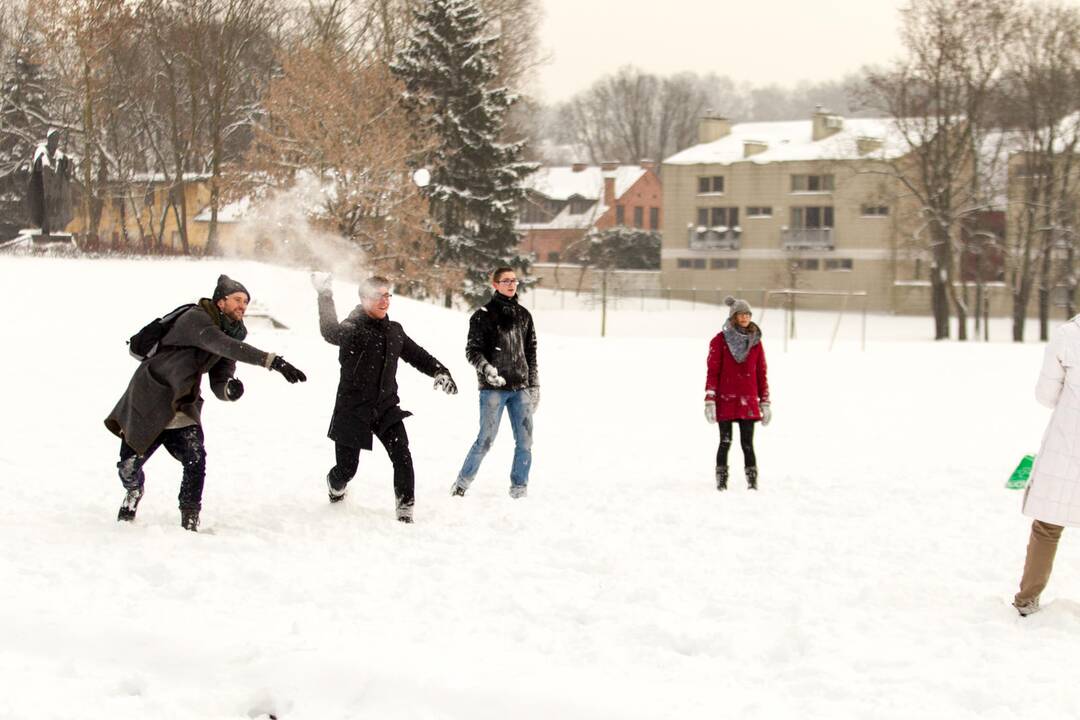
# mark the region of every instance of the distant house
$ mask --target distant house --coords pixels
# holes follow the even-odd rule
[[[591,231],[620,225],[659,232],[661,227],[662,189],[653,161],[643,160],[639,165],[620,165],[614,162],[605,162],[599,166],[576,163],[569,166],[543,167],[526,178],[527,200],[520,215],[517,230],[523,234],[520,251],[532,254],[537,262],[558,262],[566,257],[567,250]]]

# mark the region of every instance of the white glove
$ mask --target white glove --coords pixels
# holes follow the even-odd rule
[[[762,416],[761,421],[762,425],[765,426],[769,424],[772,416],[771,409],[771,405],[770,401],[763,401],[759,403]]]
[[[494,387],[503,387],[506,383],[505,379],[500,376],[497,369],[489,363],[484,365],[482,370],[485,377],[485,381],[490,385]]]
[[[332,277],[331,273],[323,272],[313,272],[311,275],[311,283],[314,289],[320,294],[332,292]]]
[[[533,414],[537,411],[540,400],[540,390],[539,386],[533,386],[528,389]]]
[[[717,423],[716,414],[716,404],[714,400],[709,399],[705,401],[705,406],[704,410],[706,419],[708,423],[713,424]]]

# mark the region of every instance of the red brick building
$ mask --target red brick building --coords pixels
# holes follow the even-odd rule
[[[614,162],[593,166],[578,162],[571,166],[543,167],[526,178],[527,200],[516,227],[523,237],[520,247],[522,252],[531,253],[538,262],[557,262],[567,258],[567,251],[593,229],[603,229],[619,225],[659,232],[662,220],[661,214],[662,200],[661,183],[655,171],[655,163],[645,160],[638,165],[620,165]]]

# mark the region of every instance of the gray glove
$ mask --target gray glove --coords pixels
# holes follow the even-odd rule
[[[767,426],[771,421],[772,416],[771,409],[771,405],[770,401],[762,401],[760,404],[760,408],[762,415],[761,422],[763,426]]]
[[[540,400],[540,390],[539,386],[533,386],[528,389],[528,392],[531,403],[533,414],[537,411]]]
[[[497,369],[489,363],[485,363],[482,369],[486,383],[494,387],[503,387],[506,383],[505,379],[500,376]]]
[[[446,394],[451,395],[456,394],[458,391],[456,384],[449,373],[444,371],[439,373],[434,376],[434,388],[443,390]]]
[[[708,423],[713,424],[717,423],[716,412],[716,404],[714,398],[716,394],[709,390],[706,394],[705,406],[704,407],[705,418]]]

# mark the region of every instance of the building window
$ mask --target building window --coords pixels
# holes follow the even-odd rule
[[[524,209],[521,216],[521,222],[526,223],[548,223],[552,218],[552,213],[548,210],[546,202],[542,201],[538,202],[530,198],[525,201]]]
[[[616,205],[615,211],[616,225],[620,226],[625,225],[625,207],[622,205]]]
[[[649,209],[649,230],[659,230],[659,208],[653,207]]]
[[[820,267],[820,263],[819,259],[813,258],[792,259],[791,264],[792,270],[802,270],[817,271]]]
[[[834,189],[834,176],[830,174],[820,175],[793,174],[791,177],[791,192],[832,192]]]
[[[751,206],[747,208],[747,218],[757,218],[772,217],[773,213],[773,208],[770,206]]]
[[[639,229],[644,227],[644,208],[639,206],[633,208],[634,223],[634,227]]]
[[[551,263],[558,263],[560,258],[560,254],[556,251],[552,251],[547,254],[547,261]]]
[[[695,259],[681,258],[677,260],[677,268],[682,269],[705,269],[706,265],[706,260],[702,258]]]
[[[714,258],[710,260],[710,269],[717,270],[738,270],[738,259],[734,258]]]
[[[842,259],[825,259],[825,270],[830,271],[848,271],[853,270],[853,260],[849,258]]]
[[[725,187],[724,176],[700,176],[698,179],[698,194],[713,193],[723,193]]]
[[[585,213],[593,206],[593,201],[585,198],[575,197],[569,201],[570,209],[570,213],[576,215]]]
[[[790,224],[793,228],[830,228],[834,227],[833,220],[833,206],[823,206],[819,207],[791,207]]]
[[[881,205],[861,205],[861,215],[867,217],[883,217],[888,215],[888,207]]]
[[[731,229],[738,225],[739,219],[739,209],[736,207],[713,207],[711,208],[697,208],[697,213],[698,225],[710,228],[724,227]]]

